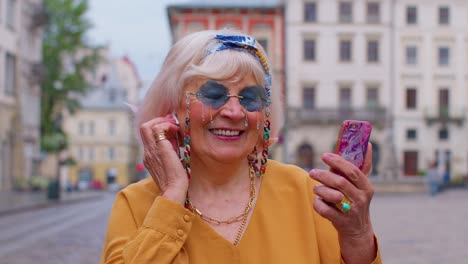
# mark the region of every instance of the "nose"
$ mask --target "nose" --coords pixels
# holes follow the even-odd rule
[[[222,116],[227,117],[234,120],[240,119],[244,119],[245,117],[245,113],[242,105],[241,105],[239,100],[240,98],[239,96],[231,95],[228,101],[225,105],[223,105],[220,113]]]

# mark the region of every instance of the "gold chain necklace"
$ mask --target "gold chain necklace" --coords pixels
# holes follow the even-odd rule
[[[226,224],[230,224],[242,221],[239,229],[234,240],[233,244],[236,245],[239,243],[241,237],[247,221],[248,215],[253,206],[255,199],[256,194],[255,177],[255,171],[251,168],[249,169],[250,185],[250,192],[249,201],[245,208],[243,213],[238,216],[232,217],[226,220],[218,220],[211,217],[207,216],[202,213],[192,204],[190,200],[187,191],[186,199],[185,203],[187,208],[200,216],[200,218],[209,223],[217,225]]]

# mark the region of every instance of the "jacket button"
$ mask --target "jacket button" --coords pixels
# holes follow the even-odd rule
[[[184,215],[183,218],[186,222],[189,222],[190,221],[190,217],[188,215]]]
[[[183,236],[184,235],[184,231],[182,229],[178,229],[177,232],[177,233],[179,236]]]

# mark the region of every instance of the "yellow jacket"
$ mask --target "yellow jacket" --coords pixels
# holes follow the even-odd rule
[[[159,196],[159,189],[151,178],[146,179],[127,187],[118,194],[112,209],[106,238],[100,263],[153,263],[157,264],[176,263],[204,264],[209,263],[233,264],[238,263],[282,263],[304,264],[325,263],[342,263],[337,233],[331,223],[316,213],[312,204],[314,198],[313,187],[317,182],[311,180],[306,172],[295,166],[282,164],[273,160],[269,160],[251,219],[237,248],[217,233],[198,216],[192,213],[179,204]],[[382,263],[379,252],[373,263]]]

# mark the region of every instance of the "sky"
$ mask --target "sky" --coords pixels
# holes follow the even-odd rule
[[[109,44],[112,55],[116,57],[127,55],[135,63],[141,79],[146,86],[151,82],[157,73],[170,47],[171,39],[166,11],[166,6],[170,4],[186,2],[189,0],[89,0],[90,8],[87,16],[95,27],[89,32],[88,37],[91,42],[97,44]]]

